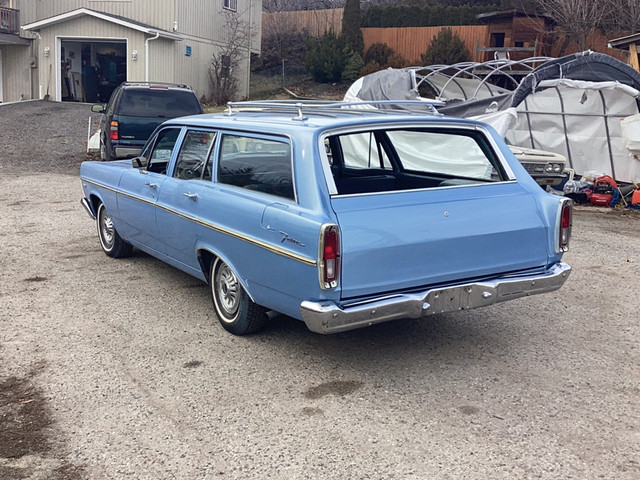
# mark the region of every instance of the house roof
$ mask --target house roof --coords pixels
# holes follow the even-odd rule
[[[22,26],[22,30],[39,30],[56,24],[61,23],[83,16],[89,16],[113,23],[142,32],[146,34],[156,35],[157,34],[162,37],[174,40],[182,40],[184,36],[164,30],[123,17],[93,10],[85,8],[80,8],[68,12]]]
[[[635,44],[640,43],[640,33],[636,33],[631,35],[610,40],[608,46],[611,48],[616,48],[623,49],[631,44]]]
[[[548,15],[542,14],[533,13],[518,9],[508,9],[510,10],[505,10],[489,12],[476,15],[476,18],[480,21],[487,23],[494,21],[502,20],[507,19],[511,19],[517,17],[542,18],[548,21],[552,19]]]

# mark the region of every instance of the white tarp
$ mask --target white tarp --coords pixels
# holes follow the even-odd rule
[[[640,177],[640,161],[632,156],[623,137],[621,123],[624,118],[639,114],[635,97],[639,92],[628,86],[613,82],[589,82],[564,79],[544,80],[518,106],[518,119],[505,137],[511,144],[560,153],[566,156],[570,167],[582,174],[589,172],[609,175],[623,182],[637,181]],[[638,123],[630,127],[635,130],[640,127]]]

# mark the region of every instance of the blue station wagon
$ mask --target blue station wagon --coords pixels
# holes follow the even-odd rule
[[[260,330],[270,309],[303,321],[313,332],[334,333],[401,318],[414,318],[478,307],[561,288],[572,268],[561,260],[571,235],[572,202],[544,192],[523,168],[500,137],[487,124],[433,114],[380,108],[356,104],[247,102],[230,104],[226,113],[176,118],[163,123],[154,133],[138,158],[108,163],[84,162],[81,168],[84,207],[96,222],[101,247],[110,257],[125,257],[136,247],[210,284],[215,313],[224,328],[238,336]]]

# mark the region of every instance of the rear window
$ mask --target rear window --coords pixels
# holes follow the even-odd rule
[[[161,89],[125,89],[122,95],[119,107],[119,115],[139,117],[165,117],[169,118],[202,113],[202,109],[198,100],[193,92],[183,90]]]
[[[404,129],[374,130],[336,135],[327,137],[324,144],[336,189],[338,194],[355,194],[467,185],[495,182],[508,179],[499,159],[482,133],[475,130],[446,128],[442,129]]]

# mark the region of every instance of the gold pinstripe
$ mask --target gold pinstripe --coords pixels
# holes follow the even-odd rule
[[[194,217],[183,214],[175,210],[140,197],[121,192],[111,187],[92,181],[86,179],[82,179],[83,182],[87,183],[128,198],[148,204],[172,214],[222,234],[228,235],[241,240],[252,244],[279,255],[302,263],[309,266],[316,267],[317,263],[315,259],[309,258],[269,244],[260,240],[255,239],[248,236],[220,226],[202,220]]]

